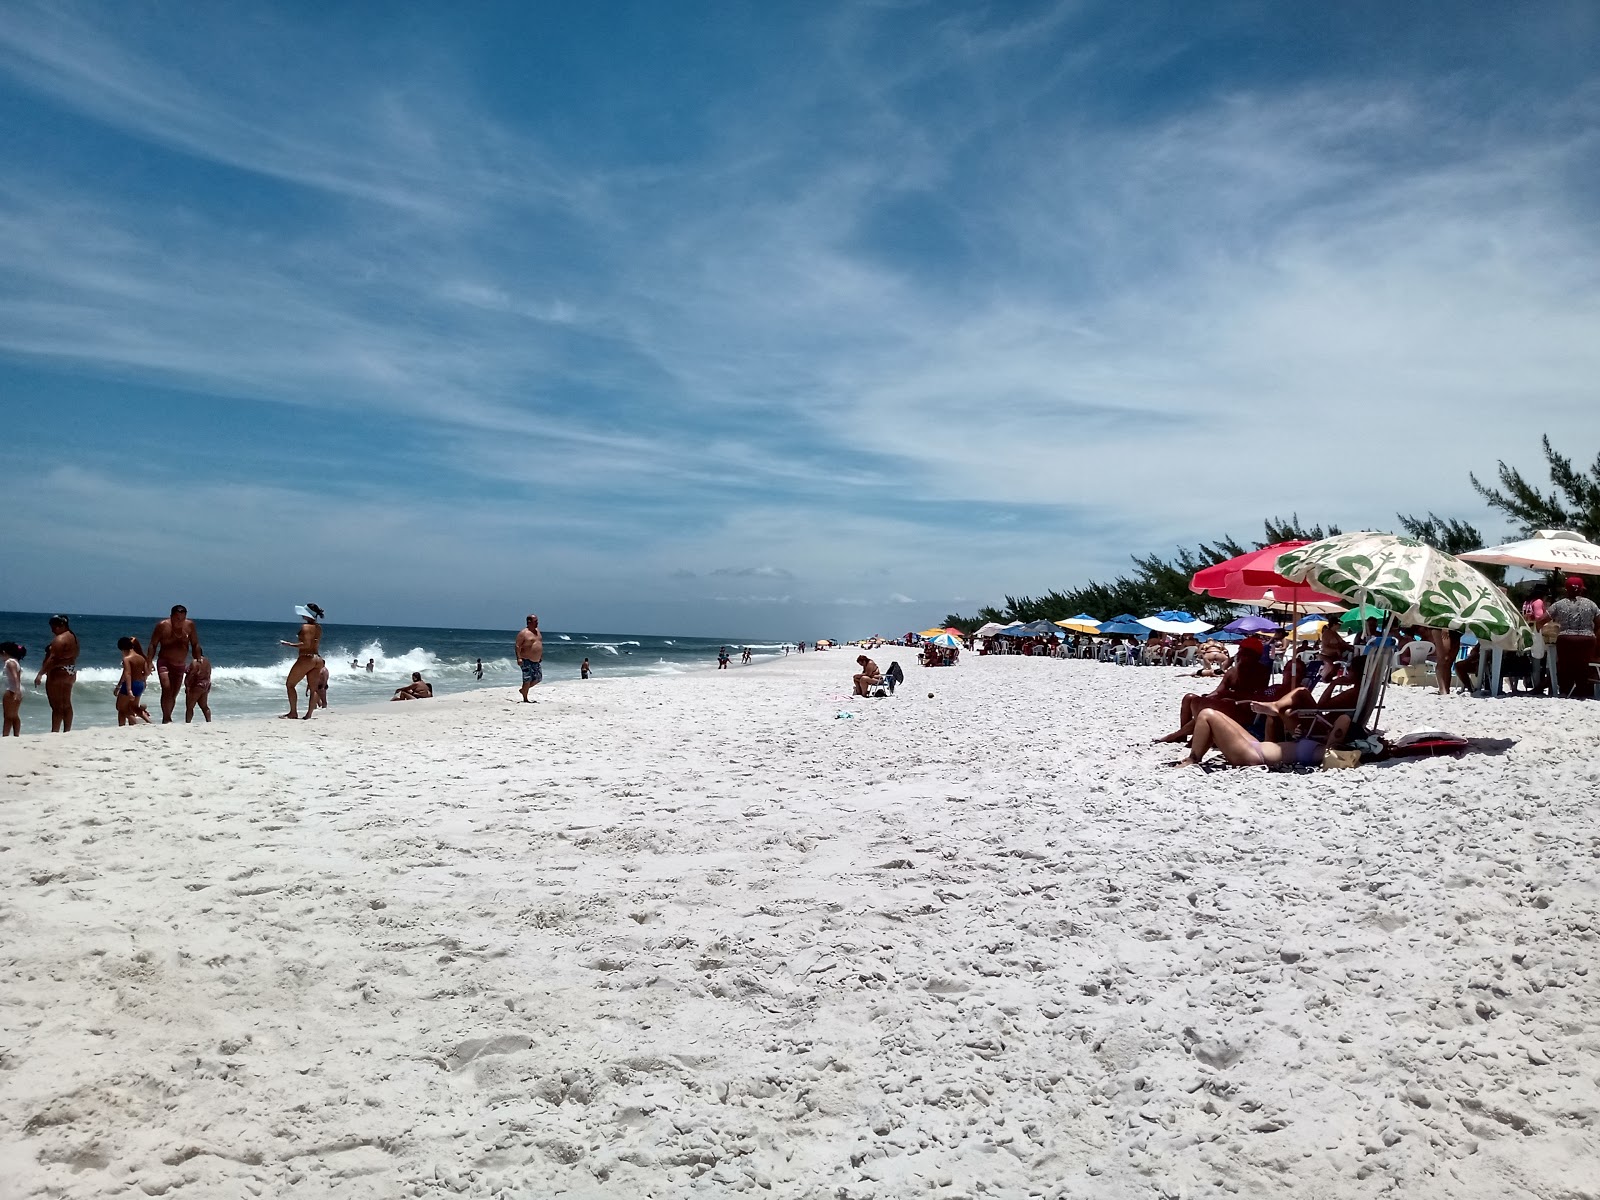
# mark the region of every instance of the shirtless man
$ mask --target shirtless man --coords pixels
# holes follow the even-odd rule
[[[73,722],[72,692],[76,677],[80,648],[76,635],[71,632],[68,619],[58,614],[49,620],[52,638],[34,682],[36,687],[43,681],[51,711],[51,732],[69,732]]]
[[[179,691],[184,685],[190,653],[197,659],[203,656],[195,623],[188,619],[186,606],[176,605],[171,608],[171,615],[157,624],[151,635],[148,657],[154,660],[161,691],[162,724],[171,723]]]
[[[200,709],[208,723],[212,720],[209,704],[209,692],[211,685],[211,662],[202,655],[197,654],[191,663],[185,679],[185,701],[186,707],[185,722],[192,722],[196,708]]]
[[[298,709],[298,685],[316,668],[322,631],[318,623],[325,613],[318,605],[309,603],[296,609],[303,619],[297,642],[280,641],[281,645],[297,649],[297,659],[288,672],[287,685],[289,712],[280,715],[280,719],[296,719],[300,717]],[[316,706],[308,700],[307,710],[303,719],[310,719]]]
[[[515,653],[521,672],[522,682],[520,691],[522,702],[529,702],[528,691],[542,681],[543,638],[539,628],[537,616],[530,614],[526,620],[526,627],[518,633],[515,642]]]

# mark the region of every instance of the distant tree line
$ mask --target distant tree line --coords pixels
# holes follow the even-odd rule
[[[1109,582],[1092,582],[1077,588],[1050,591],[1038,597],[1006,595],[1003,606],[983,606],[974,617],[948,613],[943,623],[970,632],[988,622],[1058,620],[1083,612],[1105,619],[1124,613],[1140,616],[1171,609],[1187,610],[1207,620],[1232,619],[1233,605],[1191,593],[1188,582],[1197,571],[1253,549],[1289,540],[1316,540],[1342,532],[1337,525],[1303,524],[1295,513],[1287,520],[1273,516],[1263,522],[1263,540],[1245,546],[1229,536],[1178,551],[1169,559],[1156,554],[1132,557],[1134,570]],[[1503,513],[1515,527],[1514,537],[1529,536],[1537,529],[1568,529],[1600,542],[1600,453],[1585,471],[1574,467],[1571,459],[1556,452],[1546,435],[1541,444],[1554,488],[1545,493],[1503,461],[1497,462],[1498,487],[1490,487],[1470,473],[1471,484],[1491,508]],[[1453,555],[1483,547],[1487,542],[1472,523],[1429,513],[1424,516],[1396,514],[1401,531]],[[1503,580],[1503,568],[1481,568],[1494,579]]]

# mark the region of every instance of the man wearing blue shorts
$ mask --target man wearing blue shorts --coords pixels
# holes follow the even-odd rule
[[[542,666],[543,644],[537,616],[530,614],[526,620],[526,627],[518,633],[515,643],[515,651],[522,678],[520,693],[523,702],[529,702],[528,691],[542,681]]]

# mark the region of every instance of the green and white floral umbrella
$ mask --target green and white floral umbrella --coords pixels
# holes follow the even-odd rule
[[[1416,539],[1372,532],[1359,532],[1327,538],[1286,552],[1276,560],[1276,572],[1287,578],[1358,603],[1370,601],[1390,610],[1401,624],[1470,631],[1483,643],[1505,650],[1523,650],[1532,644],[1533,634],[1519,610],[1500,588],[1471,566]]]

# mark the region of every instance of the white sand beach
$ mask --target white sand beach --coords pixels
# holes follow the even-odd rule
[[[522,706],[511,690],[328,714],[310,722],[251,721],[12,739],[0,751],[0,1196],[664,1197],[739,1192],[789,1197],[1261,1196],[1600,1197],[1600,703],[1448,698],[1393,688],[1387,729],[1434,725],[1488,740],[1486,753],[1307,775],[1161,769],[1180,694],[1211,685],[1168,671],[1006,657],[923,671],[910,650],[884,650],[909,676],[894,699],[848,699],[853,650],[683,677],[548,685]]]

